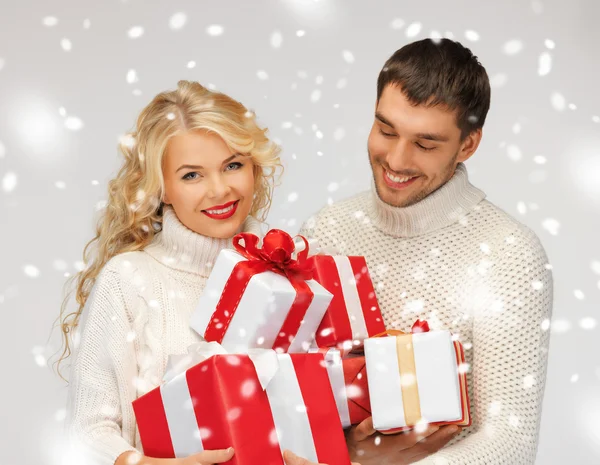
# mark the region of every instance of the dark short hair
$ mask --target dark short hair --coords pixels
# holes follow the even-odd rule
[[[377,83],[377,102],[387,85],[398,85],[410,102],[415,105],[425,105],[430,107],[442,105],[457,113],[457,125],[461,131],[461,138],[465,137],[473,131],[483,127],[490,104],[490,83],[485,69],[471,51],[458,42],[447,39],[424,39],[406,45],[397,51],[388,59],[379,75]]]

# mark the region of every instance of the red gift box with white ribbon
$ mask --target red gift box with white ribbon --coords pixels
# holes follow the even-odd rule
[[[185,457],[202,451],[234,447],[235,455],[228,463],[232,465],[285,465],[281,454],[285,448],[311,461],[331,465],[349,465],[350,461],[342,427],[330,387],[323,354],[278,354],[271,350],[255,350],[246,355],[229,355],[215,343],[200,343],[192,347],[189,355],[170,363],[180,367],[168,370],[167,382],[132,402],[145,455],[160,458]],[[198,359],[197,352],[206,352],[207,346],[212,346],[208,352],[214,354],[189,368],[183,369]]]
[[[350,353],[344,355],[337,349],[319,349],[325,356],[325,361],[329,378],[336,402],[341,421],[344,428],[361,423],[364,420],[371,416],[371,409],[365,359],[364,355]]]
[[[369,274],[365,258],[361,256],[321,255],[315,255],[309,258],[314,268],[314,279],[331,293],[333,297],[317,331],[315,343],[315,347],[335,347],[347,349],[353,345],[360,344],[365,339],[386,330],[383,319],[376,297],[372,281]]]
[[[251,348],[275,349],[280,352],[297,353],[306,353],[314,340],[316,331],[320,324],[332,298],[332,294],[314,280],[312,264],[308,259],[308,242],[302,237],[304,248],[294,259],[294,241],[286,232],[274,229],[266,233],[261,246],[257,236],[247,233],[237,234],[233,240],[234,250],[225,249],[220,252],[190,322],[191,327],[206,340],[220,343],[229,353],[244,353]]]

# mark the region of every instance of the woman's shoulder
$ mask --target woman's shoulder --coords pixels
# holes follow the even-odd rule
[[[141,274],[145,274],[150,273],[153,268],[153,258],[142,250],[138,251],[124,252],[116,255],[107,261],[100,274],[103,275],[111,275],[120,280],[130,280]]]

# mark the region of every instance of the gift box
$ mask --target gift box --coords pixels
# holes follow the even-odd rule
[[[312,266],[307,260],[308,246],[293,259],[294,244],[292,238],[282,230],[270,230],[264,238],[262,247],[258,246],[259,237],[248,233],[237,234],[233,241],[235,249],[221,251],[208,279],[202,296],[191,318],[190,326],[208,341],[220,342],[229,353],[244,353],[250,348],[265,348],[292,353],[307,352],[332,298],[332,294],[313,279]]]
[[[319,351],[324,353],[327,370],[342,425],[345,428],[359,423],[371,416],[371,408],[368,389],[365,359],[364,355],[350,353],[343,357],[339,350],[335,349],[321,350]]]
[[[351,346],[354,340],[360,343],[365,339],[386,330],[364,256],[343,256],[315,255],[309,259],[314,267],[314,279],[318,282],[334,296],[317,331],[315,347],[341,347]]]
[[[393,335],[367,339],[364,345],[368,384],[374,428],[381,431],[398,430],[408,430],[421,423],[436,424],[456,424],[462,426],[470,426],[471,420],[466,375],[461,366],[464,362],[464,352],[461,343],[453,340],[450,331],[430,331],[427,325],[417,321],[411,334],[388,331]]]
[[[243,355],[228,355],[221,347],[215,354],[179,373],[182,367],[189,365],[190,359],[176,369],[172,378],[166,376],[166,382],[133,402],[140,437],[145,455],[158,458],[184,457],[206,450],[234,448],[235,453],[228,465],[284,465],[282,451],[287,449],[313,462],[334,465],[349,465],[350,461],[343,431],[324,364],[323,354],[278,354],[271,350],[255,350]],[[217,343],[199,343],[202,348]]]

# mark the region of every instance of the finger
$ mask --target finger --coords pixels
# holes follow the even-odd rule
[[[234,454],[234,450],[231,446],[230,448],[221,450],[214,450],[204,451],[200,453],[195,455],[194,458],[198,464],[203,465],[211,465],[226,462],[232,458]]]
[[[284,450],[283,457],[286,465],[323,465],[321,464],[316,464],[304,458],[300,457],[288,450]]]
[[[353,440],[357,442],[362,441],[376,433],[376,431],[373,427],[373,421],[372,417],[369,417],[363,421],[353,428],[351,432]]]

